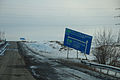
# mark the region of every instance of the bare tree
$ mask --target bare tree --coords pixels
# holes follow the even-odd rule
[[[114,38],[111,31],[109,30],[110,31],[106,31],[105,29],[102,31],[98,31],[100,32],[95,33],[94,41],[94,45],[95,47],[93,51],[93,53],[99,63],[103,64],[107,64],[107,63],[111,56],[111,52],[112,54],[114,50],[112,49],[115,49],[111,46],[114,46],[115,40],[114,42]]]
[[[117,36],[117,40],[113,48],[113,53],[111,53],[111,60],[110,65],[118,66],[120,63],[119,58],[120,60],[120,28]]]
[[[0,41],[4,41],[5,39],[5,32],[0,31]]]
[[[117,39],[117,43],[120,44],[120,28],[119,30]]]
[[[108,31],[104,29],[103,31],[100,31],[95,34],[94,41],[94,46],[95,46],[93,50],[93,55],[97,58],[95,59],[99,62],[97,63],[103,64],[107,64],[115,66],[119,66],[120,68],[119,64],[120,64],[119,58],[120,60],[120,29],[116,37],[118,38],[116,40],[111,31]]]

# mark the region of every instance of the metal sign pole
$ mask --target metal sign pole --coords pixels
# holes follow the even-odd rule
[[[87,61],[87,57],[85,52],[84,54],[86,58]]]
[[[77,51],[77,60],[78,58],[78,49]]]
[[[67,60],[68,58],[69,52],[69,48],[68,46],[67,53]]]
[[[87,61],[87,59],[86,53],[88,41],[86,41],[85,53],[84,54],[86,58]]]

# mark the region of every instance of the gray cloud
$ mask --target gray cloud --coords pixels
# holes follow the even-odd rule
[[[9,40],[15,40],[19,38],[17,37],[23,36],[23,34],[27,37],[34,37],[35,39],[39,39],[38,38],[34,36],[39,36],[44,37],[41,39],[47,39],[43,36],[46,36],[50,38],[50,36],[55,39],[56,39],[56,37],[60,38],[61,37],[57,35],[63,35],[64,28],[67,26],[86,32],[85,29],[89,29],[87,33],[92,34],[93,30],[90,28],[95,29],[95,27],[104,26],[114,26],[114,24],[119,22],[119,20],[115,19],[114,20],[114,15],[116,15],[119,13],[114,9],[118,7],[119,7],[120,0],[89,0],[91,1],[85,0],[0,0],[0,29],[1,29],[5,30],[8,35],[7,36]],[[47,36],[49,33],[53,33],[51,35]],[[44,30],[48,30],[49,31],[44,31]],[[33,33],[30,35],[28,34]]]

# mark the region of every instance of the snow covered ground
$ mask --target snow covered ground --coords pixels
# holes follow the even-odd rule
[[[64,42],[60,41],[45,41],[47,42],[42,42],[30,43],[26,43],[27,46],[34,51],[38,52],[36,53],[42,52],[46,52],[43,54],[41,54],[47,56],[51,58],[66,58],[67,56],[67,50],[66,49],[68,48],[64,48],[61,44]],[[77,51],[73,49],[70,49],[69,54],[69,58],[77,58]],[[83,52],[82,54],[79,50],[78,58],[86,59],[85,58],[85,56]],[[88,57],[87,58],[90,60],[94,60],[95,57],[91,54],[86,56]]]
[[[29,68],[30,66],[31,71],[36,78],[37,76],[37,80],[38,78],[39,80],[42,75],[43,80],[103,80],[101,79],[100,79],[94,76],[92,76],[88,74],[73,68],[71,68],[62,64],[59,63],[56,58],[59,56],[51,56],[52,55],[49,55],[53,53],[49,52],[45,49],[46,50],[46,54],[44,51],[40,50],[40,51],[35,48],[35,46],[33,49],[37,52],[39,52],[39,54],[35,53],[31,50],[30,50],[27,48],[26,47],[30,46],[28,45],[33,45],[34,43],[27,43],[26,42],[27,46],[24,45],[23,47],[27,53],[23,55],[26,56],[28,56],[24,59],[28,58],[30,58],[26,60],[31,60],[28,62],[33,63],[36,65],[34,65],[32,64],[32,67],[30,63],[30,65]],[[58,58],[65,58],[63,57],[62,56]],[[54,50],[48,49],[52,51]],[[36,42],[35,44],[34,46],[36,45]],[[42,49],[44,49],[43,47]],[[31,47],[32,48],[33,46]]]
[[[39,63],[45,65],[43,64],[48,63],[57,73],[57,74],[61,80],[79,80],[80,77],[81,80],[85,79],[90,80],[100,80],[100,79],[85,73],[68,67],[64,67],[62,64],[62,66],[58,63],[56,62],[59,62],[59,59],[61,59],[65,61],[68,61],[72,63],[81,63],[81,60],[75,58],[77,58],[77,51],[73,49],[70,49],[69,58],[70,59],[66,59],[67,57],[67,48],[63,46],[62,41],[46,41],[42,42],[35,42],[29,43],[31,42],[26,42],[25,44],[28,49],[27,51],[29,52],[26,54],[32,56],[32,60],[34,60],[33,64],[34,63]],[[39,77],[37,73],[37,71],[40,69],[41,70],[40,66],[33,65],[31,68],[33,73]],[[89,56],[88,54],[87,57],[90,61],[95,59],[95,58],[92,54],[92,52]],[[79,58],[85,59],[85,55],[84,54],[79,52],[78,57]],[[96,74],[98,78],[99,74],[98,72],[98,74],[94,73],[92,72],[94,71],[90,71],[90,74],[91,72],[94,76]],[[109,74],[114,76],[115,72],[109,71]],[[107,70],[102,69],[102,72],[106,74],[107,72]],[[103,75],[102,78],[103,76],[102,80],[103,79],[107,76]],[[119,73],[118,72],[116,76],[119,77]],[[96,70],[100,72],[98,67],[98,70],[96,67]],[[58,60],[58,61],[54,61],[54,60]],[[31,51],[28,50],[30,49]],[[84,69],[83,71],[85,71]],[[108,77],[110,77],[109,75]],[[34,52],[31,52],[32,51]],[[58,67],[59,66],[61,67]],[[36,69],[37,68],[39,69]]]
[[[35,52],[41,54],[39,55],[43,55],[41,56],[33,54],[33,56],[38,57],[36,58],[40,57],[38,58],[43,59],[46,57],[49,58],[56,59],[62,59],[66,60],[66,59],[67,57],[67,47],[65,47],[63,46],[63,42],[61,41],[42,41],[44,42],[40,42],[28,43],[30,42],[26,43],[25,43],[27,47]],[[67,59],[68,60],[74,63],[81,63],[80,60],[76,59],[77,57],[77,51],[73,49],[70,49],[69,54],[69,58],[72,58],[72,61],[71,59]],[[84,53],[81,53],[79,50],[78,58],[85,59],[86,59]],[[91,52],[90,55],[87,55],[88,60],[90,61],[95,59],[95,58],[92,54]],[[112,71],[109,71],[110,76],[111,75],[113,75],[116,73]],[[108,71],[103,69],[102,72],[104,73],[108,73],[106,72]],[[119,74],[118,72],[116,76],[119,77],[120,77]],[[99,71],[99,69],[95,69],[98,71]],[[44,56],[45,56],[45,57],[41,57]]]

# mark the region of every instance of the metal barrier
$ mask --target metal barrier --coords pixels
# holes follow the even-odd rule
[[[86,61],[83,60],[80,62],[91,67],[95,68],[99,68],[101,73],[102,68],[103,69],[107,70],[107,72],[108,76],[109,75],[109,71],[111,71],[115,72],[114,76],[116,77],[117,73],[120,73],[120,68],[108,65],[101,64],[93,63]]]
[[[4,55],[4,53],[6,50],[7,44],[9,43],[5,42],[4,43],[0,45],[0,55]]]

